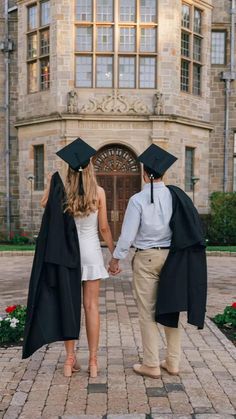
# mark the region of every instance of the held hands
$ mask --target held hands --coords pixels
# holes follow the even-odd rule
[[[119,266],[119,260],[114,258],[112,258],[109,263],[108,270],[108,271],[111,275],[115,276],[121,272],[121,270]]]

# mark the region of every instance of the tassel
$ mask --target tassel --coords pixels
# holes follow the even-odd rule
[[[154,177],[151,173],[150,177],[151,187],[151,203],[154,203],[153,190],[153,183]]]
[[[79,195],[82,196],[84,195],[83,178],[83,170],[81,167],[79,170]]]

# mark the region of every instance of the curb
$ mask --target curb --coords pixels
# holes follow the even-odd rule
[[[0,257],[5,256],[34,256],[35,251],[31,251],[31,250],[29,251],[0,251]],[[236,257],[236,252],[220,251],[207,251],[206,253],[207,257],[213,256],[224,257]]]

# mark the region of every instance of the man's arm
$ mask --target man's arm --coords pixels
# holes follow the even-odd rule
[[[117,271],[118,267],[118,263],[120,259],[124,259],[127,255],[131,246],[133,243],[137,234],[140,225],[141,217],[141,213],[138,207],[134,202],[132,197],[129,202],[125,213],[124,220],[122,226],[121,234],[114,252],[113,253],[113,257],[110,262],[109,267],[110,272],[113,273]]]

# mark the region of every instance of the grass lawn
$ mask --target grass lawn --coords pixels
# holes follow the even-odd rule
[[[35,250],[35,245],[20,245],[4,244],[0,245],[0,251],[22,251],[31,250]]]
[[[207,251],[221,251],[236,252],[236,246],[207,246]]]

